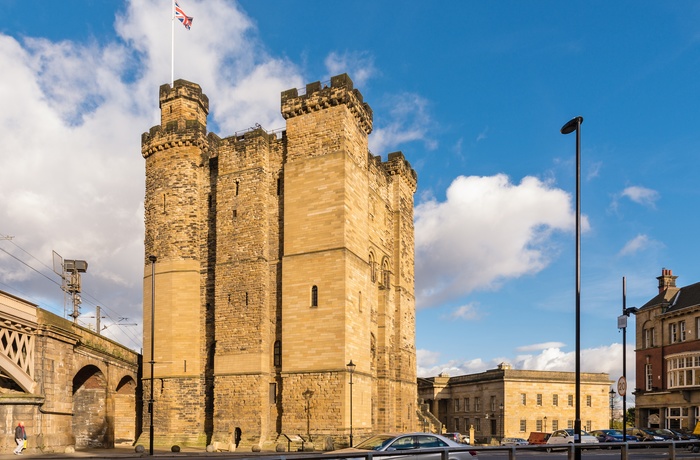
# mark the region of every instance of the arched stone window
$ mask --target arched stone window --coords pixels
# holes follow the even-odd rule
[[[372,283],[375,283],[377,280],[377,265],[375,259],[374,253],[370,250],[369,257],[369,263],[371,279]]]
[[[381,277],[380,287],[384,289],[390,289],[390,276],[391,272],[390,271],[388,259],[384,258],[382,262]]]

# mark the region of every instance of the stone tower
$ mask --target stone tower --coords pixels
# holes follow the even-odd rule
[[[400,152],[390,154],[386,162],[368,152],[367,140],[372,128],[372,111],[346,74],[331,78],[330,87],[311,82],[301,93],[296,88],[282,93],[281,112],[286,121],[286,130],[271,134],[259,127],[224,139],[206,131],[208,100],[198,85],[181,80],[160,87],[161,124],[142,136],[142,153],[146,161],[144,292],[144,362],[150,362],[150,342],[154,339],[154,378],[144,369],[144,392],[155,382],[154,434],[158,444],[231,443],[236,428],[242,429],[242,446],[273,442],[283,434],[310,433],[313,438],[332,436],[341,444],[348,442],[351,428],[355,438],[379,431],[412,430],[417,426],[415,332],[413,201],[417,176]],[[151,298],[150,255],[156,255],[154,338],[150,337]],[[351,361],[358,367],[351,375],[346,365]]]

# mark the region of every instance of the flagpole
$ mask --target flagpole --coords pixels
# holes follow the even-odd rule
[[[175,0],[172,0],[171,11],[171,88],[174,87],[174,55],[175,57],[174,48],[174,28],[175,22],[174,24],[175,18]]]

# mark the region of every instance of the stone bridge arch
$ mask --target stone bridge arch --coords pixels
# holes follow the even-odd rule
[[[135,416],[138,411],[138,406],[137,391],[138,387],[136,379],[130,375],[125,375],[119,382],[116,388],[114,399],[114,438],[115,444],[133,444],[137,438],[137,421]]]
[[[76,447],[109,447],[114,440],[110,439],[113,429],[110,425],[107,415],[107,403],[108,393],[107,378],[100,368],[94,365],[87,365],[78,371],[73,379],[73,411],[72,426]]]

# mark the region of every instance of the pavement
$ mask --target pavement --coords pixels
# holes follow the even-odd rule
[[[24,458],[48,460],[53,459],[76,459],[83,458],[106,459],[145,458],[151,457],[148,448],[142,453],[137,452],[134,446],[108,448],[78,449],[74,453],[55,452],[42,452],[38,450],[25,450],[22,455],[14,455],[12,451],[0,453],[0,460]],[[173,452],[169,449],[154,449],[154,457],[161,459],[171,458],[176,459],[205,457],[222,458],[237,458],[241,460],[263,456],[274,457],[301,457],[310,458],[322,452],[276,452],[270,451],[252,452],[251,450],[230,452],[226,451],[214,452],[208,452],[202,449],[182,447],[180,452]]]

